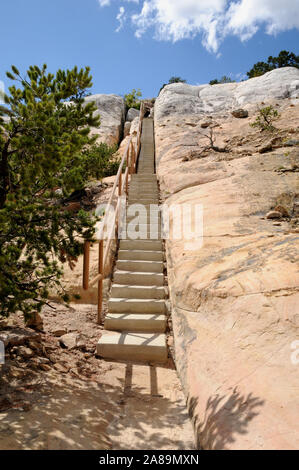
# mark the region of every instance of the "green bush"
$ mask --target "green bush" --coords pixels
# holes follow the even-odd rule
[[[133,89],[132,91],[124,96],[126,104],[128,108],[134,108],[140,110],[140,108],[141,104],[140,99],[142,96],[141,90],[139,89]]]
[[[261,108],[259,109],[259,113],[255,121],[256,122],[250,123],[251,127],[255,128],[259,128],[262,131],[274,131],[275,127],[273,126],[273,122],[277,119],[279,118],[279,114],[277,110],[272,107],[274,106],[267,106],[269,107]]]
[[[270,71],[279,68],[287,67],[291,66],[294,67],[299,68],[299,56],[296,56],[294,53],[284,50],[279,53],[278,57],[269,56],[267,62],[257,62],[253,67],[247,74],[248,78],[252,78],[256,77],[261,76]]]
[[[221,84],[234,83],[236,82],[229,77],[225,76],[224,76],[219,80],[217,79],[211,80],[209,84],[212,85]]]
[[[98,179],[114,175],[117,173],[120,161],[121,160],[113,158],[114,153],[118,150],[116,145],[111,147],[104,143],[94,144],[88,149],[84,150],[83,154],[85,161],[85,174],[91,174]]]

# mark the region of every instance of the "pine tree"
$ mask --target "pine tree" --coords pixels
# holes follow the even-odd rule
[[[269,56],[267,62],[257,62],[249,72],[247,72],[247,76],[250,78],[261,76],[270,71],[279,68],[291,66],[294,67],[299,68],[299,57],[294,54],[284,50],[279,53],[278,57]]]
[[[165,82],[162,86],[159,91],[159,94],[166,86],[170,84],[181,83],[187,83],[187,81],[178,76],[172,76],[169,80],[167,84]]]

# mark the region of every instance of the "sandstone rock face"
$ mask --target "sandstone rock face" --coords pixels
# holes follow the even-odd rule
[[[130,133],[131,135],[135,135],[136,136],[138,132],[139,123],[140,121],[139,122],[139,117],[137,117],[132,121],[130,129]]]
[[[98,142],[103,142],[109,145],[119,144],[121,137],[122,139],[123,126],[125,118],[125,103],[123,98],[117,95],[96,94],[90,96],[85,99],[86,102],[94,101],[98,109],[95,113],[97,115],[99,114],[101,118],[101,124],[99,128],[92,128],[91,132],[94,135],[98,135]]]
[[[253,129],[249,125],[255,118],[253,107],[249,119],[236,119],[231,114],[231,108],[246,107],[255,100],[255,107],[262,100],[276,105],[278,98],[285,98],[290,92],[291,82],[299,78],[299,71],[289,68],[271,72],[260,78],[237,84],[196,87],[181,84],[166,86],[157,101],[155,116],[157,171],[164,200],[179,207],[185,204],[203,204],[203,235],[190,243],[180,239],[171,239],[166,241],[169,282],[177,368],[186,394],[199,446],[205,449],[296,449],[299,445],[298,415],[299,364],[294,361],[294,348],[298,339],[299,313],[298,270],[296,266],[298,250],[298,148],[283,147],[287,139],[298,139],[299,105],[294,105],[294,95],[298,96],[298,89],[292,92],[292,99],[281,100],[277,108],[281,116],[275,124],[279,130],[276,135],[281,144],[264,155],[257,151],[270,137]],[[201,129],[203,118],[216,122],[218,127],[213,128],[217,146],[226,146],[226,153],[211,151],[201,153],[203,147],[208,144],[209,129]],[[266,219],[266,215],[280,206],[285,208],[287,217],[277,220]],[[184,161],[192,153],[195,157]],[[173,215],[169,227],[173,226]]]
[[[299,98],[299,69],[290,67],[270,71],[261,77],[254,78],[240,83],[234,83],[214,85],[204,85],[196,86],[180,83],[172,84],[165,87],[160,94],[155,105],[155,118],[159,120],[164,117],[175,114],[212,114],[226,111],[236,109],[245,105],[250,107],[250,104],[256,104],[271,99]]]

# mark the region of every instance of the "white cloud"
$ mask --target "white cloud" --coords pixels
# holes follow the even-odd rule
[[[179,40],[193,37],[199,33],[203,33],[203,41],[206,47],[216,52],[218,45],[219,28],[218,27],[221,14],[225,9],[227,0],[203,0],[199,2],[198,0],[147,0],[143,2],[141,13],[133,15],[132,19],[133,23],[136,27],[136,36],[139,37],[152,25],[155,30],[155,38],[161,40],[170,40],[174,42]]]
[[[101,7],[110,6],[112,1],[114,0],[98,0]],[[139,2],[139,0],[123,0],[123,2],[132,3],[138,4]]]
[[[238,36],[243,40],[251,38],[263,23],[266,27],[267,34],[275,34],[279,32],[289,30],[293,28],[299,28],[299,0],[242,0],[231,4],[227,14],[227,19],[226,30]]]
[[[99,0],[99,3],[101,7],[108,6],[110,6],[111,2],[111,0]]]
[[[299,0],[141,0],[116,0],[120,3],[128,2],[140,5],[139,9],[130,15],[132,23],[135,28],[135,35],[139,38],[151,28],[154,32],[154,39],[177,42],[182,39],[186,39],[201,35],[203,44],[208,50],[217,53],[221,42],[226,35],[236,35],[242,40],[248,40],[261,28],[265,27],[267,34],[274,34],[294,28],[299,28]],[[119,18],[120,10],[117,18],[123,25],[129,15],[124,13]],[[114,0],[99,0],[100,6],[109,6]]]

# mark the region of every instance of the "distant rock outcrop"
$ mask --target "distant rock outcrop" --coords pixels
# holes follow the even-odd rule
[[[126,108],[124,100],[121,96],[115,95],[96,94],[89,96],[85,99],[86,102],[95,101],[97,108],[96,115],[100,114],[101,124],[99,128],[92,128],[90,132],[94,135],[98,135],[98,142],[103,142],[109,145],[119,144],[121,138],[123,133],[123,127],[125,119],[125,114]]]
[[[292,361],[292,352],[299,339],[298,239],[299,227],[299,208],[298,177],[299,161],[298,146],[287,147],[288,140],[298,141],[299,133],[299,69],[285,68],[239,84],[193,86],[181,84],[168,85],[161,93],[155,106],[155,125],[157,170],[163,199],[177,208],[185,204],[203,204],[203,234],[191,243],[181,239],[171,239],[166,241],[168,278],[172,304],[172,317],[177,368],[185,391],[198,440],[198,445],[205,449],[297,449],[299,445],[298,415],[299,365]],[[278,129],[271,135],[249,127],[257,112],[257,105],[273,104],[281,116],[275,123]],[[249,119],[236,119],[230,112],[241,107],[250,110]],[[211,131],[217,147],[226,150],[222,153],[208,146]],[[258,150],[269,145],[269,138],[272,144],[266,154]],[[170,225],[172,229],[175,215],[171,215]]]
[[[180,83],[167,85],[161,92],[155,104],[155,118],[159,120],[164,117],[175,114],[211,114],[228,111],[249,105],[258,103],[272,99],[299,98],[299,69],[291,67],[287,67],[271,71],[260,77],[255,78],[239,83],[234,83],[213,85],[204,85],[196,86]]]

